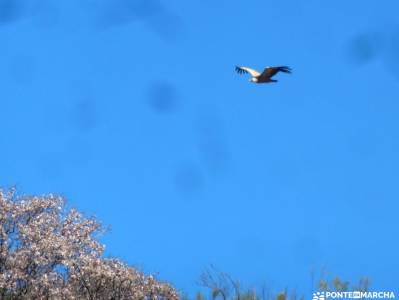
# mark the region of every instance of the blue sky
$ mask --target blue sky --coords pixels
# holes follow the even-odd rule
[[[112,230],[103,239],[109,255],[117,256],[149,272],[159,272],[159,276],[188,291],[196,290],[195,283],[204,267],[211,263],[248,284],[266,283],[277,290],[288,286],[307,293],[310,289],[310,271],[325,269],[352,281],[364,275],[371,277],[375,288],[395,290],[399,276],[398,242],[399,118],[399,29],[397,1],[248,1],[74,0],[68,1],[0,0],[0,70],[1,92],[0,186],[17,186],[21,194],[57,193],[66,197],[70,206],[97,217]],[[293,75],[278,74],[278,84],[256,85],[234,72],[235,65],[245,65],[260,69],[268,65],[287,65],[293,68]]]

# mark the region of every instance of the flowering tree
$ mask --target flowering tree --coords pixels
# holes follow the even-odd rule
[[[64,199],[52,195],[41,197],[17,197],[14,191],[0,191],[0,299],[131,299],[144,300],[160,299],[177,300],[178,296],[176,290],[168,284],[159,282],[151,276],[146,276],[116,259],[108,259],[103,257],[104,247],[97,241],[96,237],[101,231],[101,225],[94,219],[90,219],[83,216],[75,210],[66,210]]]

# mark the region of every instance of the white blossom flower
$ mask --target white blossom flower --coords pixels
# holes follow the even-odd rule
[[[17,198],[14,190],[6,192],[0,190],[0,299],[8,298],[25,299],[131,299],[135,300],[160,299],[175,300],[179,299],[176,290],[168,284],[159,282],[151,275],[147,277],[131,267],[116,259],[103,258],[103,254],[105,246],[99,243],[95,237],[102,231],[101,225],[94,219],[88,219],[75,210],[66,210],[64,199],[53,195],[38,197]]]

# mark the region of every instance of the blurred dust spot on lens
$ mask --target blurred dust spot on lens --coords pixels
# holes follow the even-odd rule
[[[0,0],[0,25],[2,25],[16,21],[20,16],[22,8],[21,5],[20,1],[16,0]]]
[[[204,180],[203,175],[201,171],[198,167],[191,165],[187,165],[181,167],[177,169],[174,179],[176,188],[179,192],[186,193],[190,194],[195,193],[202,189],[204,184]]]
[[[357,64],[362,64],[367,63],[375,59],[378,55],[383,41],[379,35],[375,34],[359,34],[350,41],[348,45],[348,51],[349,57],[351,61]]]
[[[152,110],[158,113],[170,113],[175,111],[178,107],[178,95],[177,91],[173,85],[167,82],[163,81],[159,81],[151,84],[148,90],[148,103]]]

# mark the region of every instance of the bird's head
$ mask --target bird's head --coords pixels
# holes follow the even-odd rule
[[[249,81],[255,83],[259,82],[258,81],[258,79],[254,77],[251,77]]]

